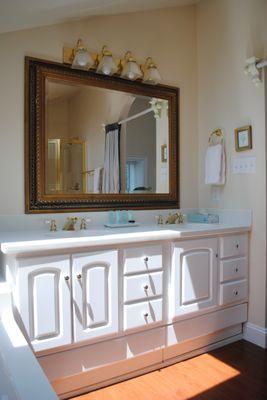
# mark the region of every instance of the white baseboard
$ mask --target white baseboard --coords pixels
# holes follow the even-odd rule
[[[267,348],[267,328],[263,328],[257,325],[247,322],[249,323],[244,324],[244,328],[243,335],[244,340],[251,342],[263,348]]]

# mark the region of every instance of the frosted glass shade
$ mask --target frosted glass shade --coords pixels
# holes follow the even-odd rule
[[[112,75],[116,72],[118,68],[113,59],[112,55],[103,55],[103,56],[100,61],[97,70],[97,72],[106,75]]]
[[[77,49],[72,63],[72,68],[77,69],[87,70],[93,66],[94,65],[94,61],[92,57],[89,52],[85,49]]]
[[[142,77],[142,73],[140,68],[136,61],[127,61],[124,66],[120,77],[132,80],[135,80]]]
[[[150,67],[145,70],[144,75],[143,82],[152,84],[156,84],[161,81],[161,77],[159,73],[157,68],[155,67]]]

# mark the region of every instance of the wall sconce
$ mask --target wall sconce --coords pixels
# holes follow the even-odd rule
[[[161,77],[159,73],[156,65],[151,57],[148,57],[146,60],[145,64],[143,67],[144,74],[143,81],[144,83],[155,84],[159,83],[160,80],[161,82]]]
[[[113,58],[112,54],[107,48],[107,46],[103,46],[101,54],[101,57],[97,68],[97,72],[106,75],[113,75],[118,69],[118,67],[115,62]]]
[[[140,68],[135,59],[130,51],[127,51],[124,56],[124,58],[121,62],[122,68],[121,77],[126,79],[135,80],[142,77],[144,75],[143,74]]]

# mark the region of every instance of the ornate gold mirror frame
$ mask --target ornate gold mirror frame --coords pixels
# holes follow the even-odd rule
[[[36,213],[78,211],[97,211],[115,209],[146,209],[179,208],[179,160],[178,156],[179,134],[179,88],[162,85],[153,85],[145,84],[139,81],[130,81],[114,76],[106,76],[87,71],[75,70],[63,64],[26,57],[25,62],[25,209],[26,213]],[[47,79],[62,83],[87,85],[121,91],[138,95],[147,96],[168,100],[169,128],[169,193],[162,194],[152,193],[142,193],[130,194],[126,193],[114,194],[102,193],[98,194],[84,193],[75,194],[71,193],[65,194],[47,194],[45,190],[45,150],[46,146],[45,129],[45,83]]]

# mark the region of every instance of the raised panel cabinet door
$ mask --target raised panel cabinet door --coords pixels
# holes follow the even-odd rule
[[[73,303],[74,325],[74,340],[78,341],[90,339],[114,333],[118,331],[118,256],[117,251],[106,251],[104,252],[90,253],[73,256]]]
[[[18,307],[24,324],[35,351],[40,351],[71,343],[71,298],[70,275],[70,262],[68,257],[56,257],[44,257],[36,259],[26,259],[18,261],[18,296],[19,302]]]
[[[178,243],[173,247],[172,262],[171,287],[171,317],[199,311],[212,306],[216,304],[218,295],[217,290],[217,280],[218,266],[217,255],[218,245],[216,237],[211,239],[204,239]]]

